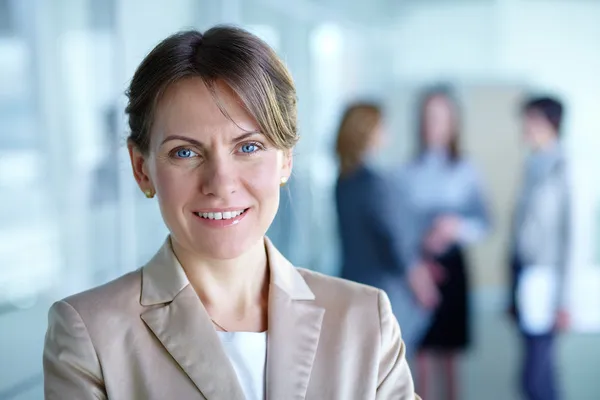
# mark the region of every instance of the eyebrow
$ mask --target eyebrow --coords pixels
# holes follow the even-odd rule
[[[170,141],[179,140],[187,142],[195,146],[200,147],[204,147],[204,145],[199,141],[195,139],[180,135],[170,135],[166,138],[165,138],[161,144],[161,146]],[[243,134],[232,139],[231,142],[232,143],[238,142],[252,136],[257,135],[262,135],[262,133],[258,131],[251,131]]]

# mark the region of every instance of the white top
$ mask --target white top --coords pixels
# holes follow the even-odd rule
[[[533,265],[529,265],[524,267],[517,286],[517,304],[519,312],[521,327],[528,333],[536,335],[546,334],[552,331],[554,327],[559,295],[558,291],[560,277],[556,268],[552,266]]]
[[[265,384],[267,341],[267,332],[255,333],[257,332],[225,332],[217,331],[223,345],[224,349],[230,360],[236,373],[241,387],[247,400],[265,400]]]

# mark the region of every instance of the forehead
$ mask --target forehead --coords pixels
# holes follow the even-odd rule
[[[543,114],[540,110],[533,108],[532,108],[525,111],[525,116],[528,118],[536,119],[541,118],[543,118]]]
[[[428,110],[433,111],[451,111],[452,107],[452,103],[450,102],[448,98],[442,95],[434,95],[427,101],[426,106]]]
[[[213,94],[200,77],[194,77],[181,80],[169,86],[158,103],[156,108],[152,132],[153,140],[163,138],[171,134],[186,135],[202,141],[208,141],[220,138],[225,140],[244,132],[259,130],[258,124],[245,109],[234,92],[228,86],[221,82],[215,82]],[[222,109],[229,115],[225,115]]]
[[[538,125],[544,125],[549,123],[543,113],[538,110],[533,109],[525,112],[524,122],[527,124]]]

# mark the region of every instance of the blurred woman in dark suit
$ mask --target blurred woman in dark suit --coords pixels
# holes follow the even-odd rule
[[[406,259],[404,249],[407,245],[403,234],[409,224],[402,200],[405,196],[400,192],[401,188],[396,179],[378,172],[371,162],[376,152],[384,143],[384,134],[382,112],[377,104],[363,102],[354,104],[348,107],[343,117],[338,131],[336,147],[340,170],[336,188],[336,199],[339,233],[341,239],[342,257],[341,277],[383,289],[389,296],[394,314],[401,324],[403,339],[406,344],[408,357],[415,350],[417,340],[423,333],[428,317],[417,303],[408,285],[405,273]]]

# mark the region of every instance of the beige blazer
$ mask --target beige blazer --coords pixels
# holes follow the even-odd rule
[[[51,307],[43,357],[45,399],[101,399],[122,400],[182,399],[243,400],[244,396],[234,371],[203,305],[188,280],[168,241],[147,265],[112,282],[57,302]],[[266,240],[271,279],[269,295],[266,382],[266,399],[271,400],[302,399],[328,400],[375,399],[419,399],[414,393],[413,382],[405,357],[405,348],[387,296],[380,290],[294,267]]]

